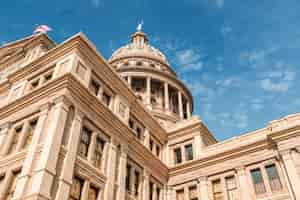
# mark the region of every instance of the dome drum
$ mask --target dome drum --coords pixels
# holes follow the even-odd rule
[[[153,113],[159,114],[162,118],[171,118],[173,122],[180,121],[178,120],[190,118],[191,114],[192,105],[191,101],[182,91],[184,90],[176,88],[176,86],[162,80],[156,79],[148,75],[147,76],[137,75],[133,75],[129,76],[124,76],[125,81],[127,81],[130,87],[135,93],[140,101]],[[165,117],[169,115],[171,117]]]

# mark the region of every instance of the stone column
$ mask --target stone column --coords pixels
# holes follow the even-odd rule
[[[144,132],[144,145],[146,148],[150,149],[150,133],[148,129],[146,128]]]
[[[132,79],[131,75],[130,77],[129,75],[127,79],[129,87],[131,88]]]
[[[88,162],[94,164],[93,156],[94,156],[96,146],[97,134],[96,132],[92,132],[91,141],[91,142],[89,146],[87,158]]]
[[[199,178],[200,194],[201,197],[200,200],[208,200],[210,199],[208,191],[208,182],[207,177],[204,176]]]
[[[157,194],[156,189],[157,191],[157,184],[155,183],[153,183],[153,187],[152,196],[153,200],[158,200]]]
[[[183,119],[183,109],[182,98],[182,94],[179,90],[178,92],[178,108],[180,119]]]
[[[165,100],[164,98],[165,104],[165,111],[168,112],[170,111],[169,100],[169,91],[168,84],[166,81],[164,84],[164,96]]]
[[[87,179],[85,182],[84,180],[83,188],[81,193],[81,197],[80,200],[88,200],[88,195],[89,191],[90,183]]]
[[[190,102],[187,102],[186,108],[187,110],[186,109],[187,115],[188,120],[190,117],[191,119],[191,106]]]
[[[0,134],[0,153],[1,153],[3,148],[6,145],[4,144],[8,141],[5,140],[8,135],[9,131],[10,127],[11,129],[11,124],[12,123],[8,122],[4,124],[3,124],[0,129],[1,129]],[[2,154],[0,154],[1,157]]]
[[[29,122],[27,121],[25,121],[23,125],[22,130],[20,134],[21,134],[17,145],[16,150],[17,152],[21,150],[22,149],[25,142],[27,138],[28,134],[29,126]]]
[[[184,200],[189,200],[189,189],[186,185],[184,188]]]
[[[2,187],[0,189],[0,198],[1,200],[5,200],[7,196],[8,192],[9,189],[13,178],[13,172],[11,171],[7,171],[5,175],[5,177],[3,181]]]
[[[149,172],[145,169],[144,168],[143,175],[143,196],[142,200],[149,200],[149,187],[150,177]]]
[[[54,106],[51,110],[48,123],[47,128],[44,135],[46,136],[44,144],[40,155],[40,159],[38,164],[32,176],[32,181],[35,185],[31,190],[29,195],[33,195],[31,199],[39,199],[40,196],[43,196],[44,199],[51,199],[50,192],[51,194],[51,189],[56,171],[56,167],[57,163],[65,125],[66,124],[67,116],[70,104],[64,96],[60,96],[54,100]]]
[[[56,195],[55,200],[68,200],[69,198],[71,188],[73,179],[75,163],[77,155],[78,147],[79,142],[81,133],[83,117],[83,113],[77,109],[75,109],[75,113],[70,132],[70,137],[69,141],[67,145],[67,152],[62,169],[62,170],[59,182],[58,190]]]
[[[104,191],[104,199],[111,199],[113,200],[114,195],[115,179],[116,174],[115,174],[117,154],[117,148],[113,140],[109,145],[108,155],[108,160],[107,175],[106,173],[107,180]]]
[[[15,135],[15,128],[13,125],[8,132],[5,138],[5,141],[2,148],[1,149],[0,156],[4,156],[8,153],[13,140]]]
[[[17,198],[21,198],[23,196],[26,189],[27,183],[30,181],[31,177],[32,168],[35,161],[39,143],[40,139],[45,127],[47,121],[48,115],[50,108],[51,108],[49,103],[42,105],[40,109],[40,112],[36,128],[33,134],[31,145],[29,145],[27,154],[26,155],[22,168],[21,174],[20,174],[18,183],[15,191],[15,195],[13,195]]]
[[[292,191],[293,189],[294,196],[296,200],[300,199],[300,189],[299,191],[300,181],[298,173],[297,175],[297,170],[294,162],[292,158],[291,151],[292,150],[288,150],[280,152],[280,154],[282,158],[286,172],[288,176],[288,181],[291,185]]]
[[[250,189],[249,191],[250,186],[247,179],[247,175],[244,166],[243,166],[236,169],[237,173],[237,178],[239,183],[240,189],[239,187],[240,197],[244,200],[250,200],[255,198],[256,197],[252,197],[251,194]]]
[[[119,173],[118,182],[119,186],[117,194],[117,200],[125,200],[126,194],[125,181],[126,183],[126,174],[127,156],[127,146],[125,149],[123,145],[121,149],[122,150],[120,158],[119,169]]]
[[[149,109],[151,109],[152,105],[151,107],[151,77],[147,77],[146,80],[146,104]]]

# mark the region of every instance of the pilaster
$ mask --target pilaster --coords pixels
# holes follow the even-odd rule
[[[250,200],[254,198],[255,197],[251,197],[251,193],[249,189],[249,187],[250,187],[248,182],[246,173],[245,168],[245,167],[241,166],[243,167],[240,167],[236,169],[237,173],[237,176],[240,188],[239,187],[240,191],[239,189],[240,194],[239,194],[243,200]]]
[[[208,182],[207,177],[203,176],[199,178],[200,194],[200,198],[201,196],[200,200],[208,200],[210,199],[208,191]]]
[[[293,191],[294,196],[296,200],[300,199],[300,189],[299,191],[300,181],[299,176],[293,159],[291,154],[293,150],[287,150],[280,152],[280,153],[286,172],[288,177],[288,181],[290,184]]]
[[[117,194],[117,200],[125,200],[126,194],[125,181],[126,183],[126,174],[127,156],[127,147],[123,146],[121,148],[121,152],[119,168],[119,173],[118,180],[119,186]]]
[[[108,160],[108,164],[106,177],[108,178],[105,186],[104,193],[104,199],[113,199],[114,193],[115,182],[115,178],[116,174],[115,175],[116,169],[115,171],[116,166],[117,152],[117,148],[113,141],[111,141],[110,145],[109,143]]]
[[[78,147],[82,126],[83,117],[83,113],[77,109],[75,109],[75,113],[70,132],[70,137],[69,141],[67,145],[67,152],[62,169],[62,170],[59,182],[58,190],[56,195],[55,200],[67,200],[69,199],[70,191],[72,183],[74,172],[75,163],[77,155]]]
[[[34,131],[32,140],[31,145],[29,145],[27,154],[24,161],[22,168],[22,171],[19,177],[19,180],[17,184],[14,197],[17,199],[22,197],[22,196],[26,195],[26,191],[30,181],[31,177],[31,173],[33,169],[32,169],[36,158],[37,158],[38,147],[40,139],[45,127],[49,112],[49,111],[51,107],[49,103],[46,103],[40,107],[40,112],[38,120],[35,131]]]
[[[60,146],[61,146],[64,129],[66,123],[68,111],[70,104],[64,96],[59,97],[54,100],[54,105],[51,110],[49,118],[45,135],[46,136],[44,145],[43,146],[40,159],[34,172],[33,171],[32,180],[36,187],[32,187],[29,195],[36,196],[31,199],[38,199],[40,195],[45,199],[51,199],[50,192],[51,194],[51,189],[56,171],[56,167],[60,150]]]

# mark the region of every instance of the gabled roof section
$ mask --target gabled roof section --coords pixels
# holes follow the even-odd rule
[[[2,63],[6,60],[15,55],[24,51],[24,50],[28,45],[33,43],[34,42],[40,43],[44,43],[49,49],[54,47],[55,46],[55,42],[49,38],[46,34],[39,34],[37,35],[33,35],[14,41],[8,43],[3,45],[4,46],[0,46],[0,63]]]

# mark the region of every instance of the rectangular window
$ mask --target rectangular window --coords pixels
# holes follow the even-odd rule
[[[90,87],[89,88],[92,93],[97,96],[99,92],[100,88],[100,84],[96,81],[92,79],[90,85]]]
[[[181,190],[177,190],[176,193],[176,200],[184,200],[184,190],[183,189]]]
[[[161,190],[158,186],[156,189],[157,200],[158,199],[160,199],[160,196]]]
[[[179,164],[182,163],[182,155],[181,148],[178,148],[174,149],[175,163],[175,164]]]
[[[262,194],[266,192],[265,186],[262,175],[261,171],[258,167],[257,169],[254,169],[250,171],[251,173],[252,180],[254,185],[255,193],[258,194]]]
[[[198,196],[197,187],[196,185],[194,186],[189,187],[189,200],[198,200]]]
[[[106,92],[103,92],[102,100],[105,105],[108,106],[110,105],[111,98],[110,94],[109,96]]]
[[[139,191],[140,179],[140,173],[137,171],[135,171],[135,181],[134,185],[135,189],[135,196],[138,196],[139,195]]]
[[[97,200],[98,197],[99,189],[92,186],[89,188],[88,196],[88,200]]]
[[[12,142],[9,149],[8,154],[12,153],[16,151],[18,142],[23,128],[23,126],[22,126],[15,128],[15,129]]]
[[[186,145],[185,148],[185,152],[186,160],[189,160],[187,161],[192,160],[193,160],[193,148],[192,144],[188,144],[190,145]]]
[[[101,168],[102,159],[103,153],[105,142],[105,141],[98,137],[97,136],[95,147],[94,161],[94,165],[98,168]]]
[[[11,183],[8,190],[7,196],[7,200],[11,200],[13,197],[13,195],[15,191],[18,179],[19,176],[21,171],[16,171],[18,172],[13,172],[13,175]]]
[[[236,200],[238,199],[237,188],[236,181],[234,176],[230,176],[225,178],[227,192],[228,200]]]
[[[131,181],[131,166],[129,165],[127,165],[127,166],[126,170],[127,168],[126,175],[126,189],[129,193],[130,191],[130,187],[131,183],[130,179]]]
[[[153,140],[150,139],[150,151],[154,150],[153,149],[154,144]]]
[[[212,182],[213,195],[214,199],[215,200],[221,200],[225,199],[223,197],[223,193],[222,189],[221,180],[219,179]]]
[[[140,141],[141,139],[142,132],[141,128],[137,127],[136,130],[137,137]]]
[[[70,200],[80,200],[84,182],[83,180],[77,177],[75,177],[74,176],[73,181],[70,193]]]
[[[277,169],[275,165],[276,164],[271,164],[273,165],[269,165],[265,167],[268,177],[270,186],[272,191],[280,191],[282,189],[282,185],[279,177]]]
[[[27,131],[26,136],[25,142],[23,148],[27,148],[30,144],[32,140],[33,135],[37,124],[37,119],[34,120],[30,122],[29,123],[29,127]]]
[[[153,182],[150,182],[149,187],[149,200],[153,200],[153,192],[154,186]]]
[[[157,144],[156,149],[156,156],[159,157],[160,155],[160,148]]]
[[[91,139],[92,131],[85,127],[83,127],[82,130],[81,135],[79,148],[79,152],[78,154],[82,157],[86,159],[87,159],[89,146],[91,141]]]

